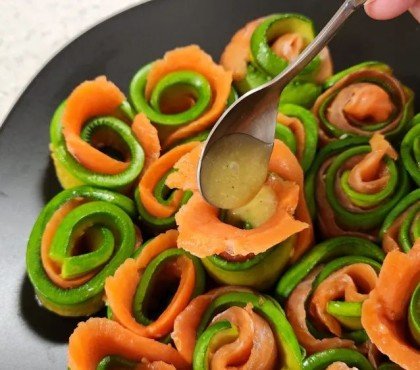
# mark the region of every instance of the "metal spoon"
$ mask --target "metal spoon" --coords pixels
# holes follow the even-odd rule
[[[255,196],[265,181],[267,174],[267,168],[274,141],[277,110],[279,96],[285,86],[302,71],[305,66],[324,48],[335,35],[339,29],[355,10],[362,6],[368,0],[346,0],[331,19],[317,36],[303,51],[296,60],[292,63],[281,73],[271,81],[245,94],[226,110],[212,129],[204,146],[198,169],[198,181],[200,192],[208,202],[220,208],[230,209],[243,205]],[[254,154],[258,154],[255,160],[259,162],[252,165]]]

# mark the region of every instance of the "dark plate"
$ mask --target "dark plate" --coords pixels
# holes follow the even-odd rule
[[[124,12],[98,25],[75,40],[50,61],[27,88],[7,118],[0,136],[0,239],[1,251],[0,312],[1,322],[0,337],[1,369],[65,369],[67,339],[78,321],[58,317],[39,307],[34,298],[34,292],[25,274],[25,249],[30,230],[41,208],[59,189],[48,155],[49,134],[48,129],[51,116],[58,103],[81,81],[105,74],[121,88],[127,90],[130,79],[139,67],[161,56],[166,51],[175,47],[194,43],[198,44],[217,59],[233,33],[248,20],[274,12],[289,11],[301,12],[314,19],[319,29],[324,24],[341,2],[337,0],[301,0],[297,1],[261,0],[156,0]],[[420,93],[420,71],[419,25],[407,15],[390,22],[376,22],[369,20],[361,11],[344,28],[331,46],[337,70],[358,62],[371,59],[381,60],[393,66],[398,77],[416,91]]]

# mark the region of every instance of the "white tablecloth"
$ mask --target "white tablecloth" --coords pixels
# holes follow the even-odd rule
[[[104,19],[122,10],[147,0],[88,0],[84,1],[66,0],[0,0],[0,127],[7,114],[25,87],[35,75],[50,58],[65,45],[84,31]]]

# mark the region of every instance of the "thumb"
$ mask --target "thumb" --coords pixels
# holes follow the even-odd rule
[[[366,3],[365,6],[366,13],[371,17],[378,20],[382,20],[391,19],[396,17],[404,13],[418,1],[414,0],[371,0]]]
[[[420,0],[416,0],[413,5],[410,7],[410,11],[411,13],[418,22],[420,23]]]

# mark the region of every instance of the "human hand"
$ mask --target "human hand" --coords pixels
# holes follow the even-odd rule
[[[407,11],[410,11],[416,20],[420,23],[420,0],[369,0],[365,5],[365,9],[367,14],[371,17],[375,19],[381,20],[390,19],[394,18],[402,14]]]

